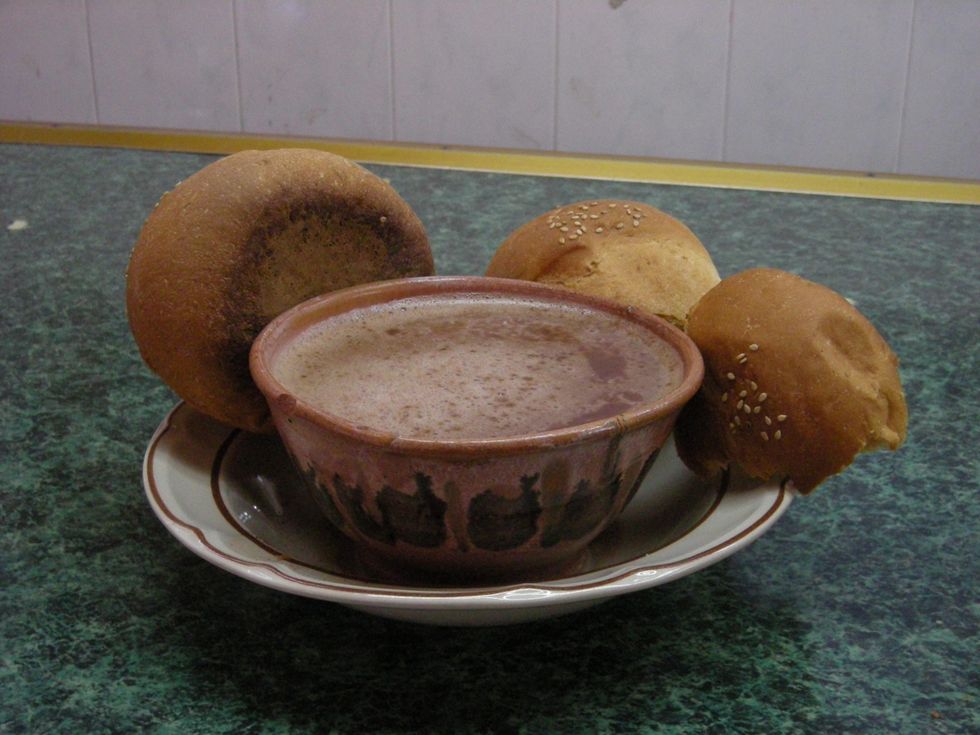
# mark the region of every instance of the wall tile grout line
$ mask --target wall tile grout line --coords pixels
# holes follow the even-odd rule
[[[553,112],[552,143],[551,150],[558,152],[559,107],[559,96],[560,92],[559,85],[560,76],[559,74],[560,52],[560,0],[554,0],[553,10],[554,12],[554,59],[553,82]]]
[[[388,41],[389,61],[389,68],[388,83],[390,103],[390,138],[393,142],[398,140],[397,129],[396,100],[395,75],[395,51],[394,18],[394,0],[387,0]]]
[[[89,0],[83,0],[83,7],[85,22],[86,35],[89,66],[91,78],[92,96],[92,103],[96,124],[101,123],[98,101],[97,86],[94,63],[94,54],[91,29],[91,24],[89,6]]]
[[[728,161],[728,138],[729,118],[731,73],[733,50],[733,35],[735,8],[735,0],[729,0],[728,29],[725,70],[725,79],[723,97],[723,110],[720,151],[718,161]]]
[[[899,117],[899,122],[894,163],[893,173],[899,173],[902,169],[902,147],[904,139],[906,120],[906,111],[908,106],[909,84],[911,76],[913,47],[917,4],[917,0],[911,0],[911,15],[909,23],[906,64]]]
[[[238,7],[237,9],[238,0],[230,0],[232,13],[233,36],[235,59],[236,89],[239,127],[239,132],[245,132],[244,117],[244,104],[242,90],[242,77],[241,58],[239,40]]]

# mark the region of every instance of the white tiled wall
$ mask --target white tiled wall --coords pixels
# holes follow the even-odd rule
[[[917,0],[915,7],[908,80],[898,160],[899,171],[919,171],[962,178],[980,178],[980,0]]]
[[[896,171],[901,114],[908,57],[913,0],[795,0],[786,3],[769,0],[737,0],[733,21],[729,71],[729,97],[725,136],[725,158],[732,161],[885,171]]]
[[[720,160],[722,155],[730,2],[716,0],[647,0],[625,3],[614,12],[606,2],[559,3],[557,78],[558,82],[557,141],[559,150],[709,160]]]
[[[99,122],[106,124],[218,130],[238,130],[240,122],[232,5],[224,0],[195,0],[191,3],[175,3],[170,0],[135,2],[131,0],[90,0],[86,3],[95,83],[95,99]]]
[[[555,3],[520,0],[430,0],[392,2],[393,73],[395,133],[398,139],[419,142],[518,148],[540,150],[554,147]]]
[[[579,152],[980,178],[980,0],[132,0],[0,0],[0,119],[208,130]]]
[[[97,122],[85,0],[36,0],[32,2],[0,2],[0,119],[53,121],[90,124]]]
[[[387,0],[320,0],[305,3],[276,0],[253,0],[235,4],[243,131],[253,133],[389,140],[393,137],[391,77],[390,9]]]

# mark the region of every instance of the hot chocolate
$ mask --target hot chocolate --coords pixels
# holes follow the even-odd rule
[[[301,400],[322,411],[360,426],[416,439],[467,440],[507,437],[570,427],[613,416],[667,394],[682,383],[684,366],[676,350],[644,326],[596,309],[517,296],[443,295],[415,297],[354,310],[326,320],[308,329],[279,352],[272,365],[273,376]]]

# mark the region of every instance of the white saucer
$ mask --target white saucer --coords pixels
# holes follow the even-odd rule
[[[403,586],[371,580],[359,566],[350,542],[328,527],[295,476],[278,438],[256,436],[224,427],[180,403],[167,415],[150,441],[144,460],[144,483],[149,503],[166,528],[185,546],[214,565],[259,584],[290,593],[333,602],[376,615],[424,623],[452,625],[488,625],[520,622],[574,612],[615,596],[663,584],[716,563],[757,539],[783,514],[793,499],[793,491],[777,484],[738,484],[727,480],[705,483],[690,473],[678,459],[672,443],[667,444],[624,514],[592,544],[587,567],[576,575],[553,580],[480,587]],[[670,493],[651,493],[653,487],[669,487]]]

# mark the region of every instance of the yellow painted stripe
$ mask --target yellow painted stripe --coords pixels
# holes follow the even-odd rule
[[[306,147],[326,150],[359,162],[520,174],[621,181],[936,202],[980,204],[980,185],[978,181],[887,175],[875,175],[754,166],[517,151],[308,138],[136,129],[111,127],[0,123],[0,142],[125,148],[198,153],[225,154],[248,148]]]

